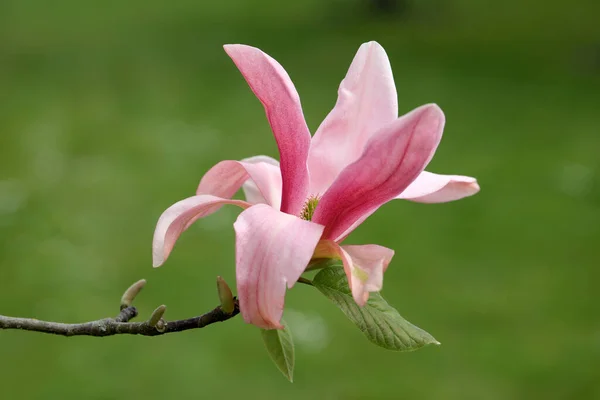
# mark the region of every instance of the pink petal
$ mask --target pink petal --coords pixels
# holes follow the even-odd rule
[[[240,309],[245,321],[265,329],[283,328],[279,321],[282,317],[286,287],[291,288],[304,271],[310,260],[324,227],[278,211],[268,206],[260,204],[252,207],[241,213],[234,225],[236,233],[236,275]]]
[[[422,203],[439,203],[448,202],[461,199],[476,194],[480,189],[476,179],[471,177],[454,175],[441,175],[423,171],[396,199],[405,199]]]
[[[263,155],[256,155],[258,156],[254,156],[246,158],[242,160],[243,162],[252,163],[256,163],[263,162],[279,167],[280,164],[279,161],[269,156]]]
[[[251,205],[245,201],[225,199],[210,195],[199,195],[182,200],[176,203],[170,207],[162,214],[157,223],[154,234],[153,245],[153,267],[160,267],[166,260],[182,232],[198,219],[211,214],[218,210],[224,204],[231,204],[236,205],[242,208],[249,208]]]
[[[476,194],[480,189],[476,179],[471,177],[452,175],[439,175],[423,171],[400,195],[395,197],[395,199],[404,199],[422,203],[439,203],[453,201]],[[376,211],[376,208],[370,212],[362,216],[349,227],[346,231],[336,238],[336,242],[341,242],[357,227]]]
[[[295,215],[300,213],[308,192],[309,178],[307,164],[307,160],[311,137],[303,115],[299,96],[289,76],[280,64],[272,58],[257,48],[243,45],[225,45],[225,50],[232,59],[246,80],[252,90],[264,107],[278,146],[280,154],[280,165],[282,177],[282,192],[281,211]]]
[[[278,161],[268,156],[264,156],[256,156],[244,159],[242,162],[251,163],[259,163],[263,162],[276,167],[273,171],[273,174],[269,176],[269,181],[272,182],[268,185],[273,189],[273,196],[279,200],[275,203],[271,204],[274,208],[279,209],[281,200],[281,189],[282,185],[281,174]],[[269,204],[262,194],[256,183],[252,179],[248,179],[242,186],[246,199],[249,203],[254,204],[264,203]]]
[[[338,90],[338,99],[335,106],[317,130],[311,144],[308,161],[311,174],[311,194],[323,194],[345,167],[359,158],[368,140],[381,128],[394,121],[398,116],[397,95],[390,63],[384,49],[376,42],[371,42],[361,45],[347,73]]]
[[[341,247],[350,256],[353,265],[351,269],[352,273],[350,278],[353,296],[359,305],[364,306],[369,296],[369,292],[377,292],[381,290],[383,283],[383,274],[386,270],[394,254],[394,251],[385,247],[377,245],[350,245]]]
[[[436,105],[424,105],[410,112],[379,131],[368,143],[363,154],[357,161],[345,168],[321,199],[313,216],[312,221],[326,226],[323,239],[336,239],[346,232],[352,225],[362,217],[369,214],[404,190],[421,173],[432,157],[440,141],[445,120],[442,110]]]
[[[225,160],[220,162],[213,167],[203,176],[197,189],[196,194],[209,194],[224,198],[231,198],[248,179],[252,179],[265,202],[275,208],[279,209],[281,198],[281,178],[279,168],[269,163],[263,162],[249,162],[229,160]]]
[[[334,258],[342,260],[352,294],[355,301],[359,306],[364,306],[369,297],[369,293],[381,290],[383,283],[383,274],[386,270],[394,254],[393,250],[377,245],[359,245],[339,246],[336,242],[329,240],[323,240],[318,243],[313,258]]]

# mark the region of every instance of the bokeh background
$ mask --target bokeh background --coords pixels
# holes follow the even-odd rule
[[[222,398],[427,399],[600,399],[600,318],[597,288],[600,276],[600,3],[592,0],[541,1],[410,0],[395,2],[361,0],[151,1],[1,0],[0,5],[0,314],[75,322],[115,315],[122,290],[141,277],[150,282],[135,303],[144,317],[164,302],[170,319],[190,317],[216,307],[215,276],[221,275],[234,285],[234,238],[232,225],[239,211],[232,206],[194,225],[181,239],[165,267],[154,271],[151,266],[151,240],[156,219],[171,203],[193,194],[201,175],[219,160],[278,153],[262,109],[221,47],[224,43],[246,43],[262,48],[285,66],[300,93],[309,126],[313,132],[335,103],[337,87],[360,43],[377,39],[387,50],[395,73],[401,113],[427,102],[437,102],[447,113],[445,136],[429,171],[477,176],[483,189],[477,196],[450,204],[430,205],[396,202],[386,205],[349,238],[348,243],[377,243],[395,249],[396,256],[386,275],[383,294],[407,319],[432,333],[443,345],[408,353],[393,353],[373,346],[327,299],[305,285],[288,292],[286,316],[296,339],[295,383],[289,384],[272,365],[257,331],[239,318],[203,329],[162,337],[65,338],[18,331],[0,331],[0,397],[4,399]]]

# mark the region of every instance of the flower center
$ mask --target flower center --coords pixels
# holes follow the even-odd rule
[[[315,195],[310,195],[312,196],[309,196],[304,205],[300,215],[301,218],[308,221],[311,221],[312,217],[320,199],[320,197]]]

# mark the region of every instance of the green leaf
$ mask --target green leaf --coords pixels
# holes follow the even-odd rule
[[[415,350],[429,344],[440,344],[433,336],[405,320],[379,293],[371,293],[367,304],[363,307],[358,306],[353,299],[343,268],[334,267],[321,270],[313,279],[313,285],[341,309],[344,314],[361,330],[370,341],[384,348],[397,351],[408,351]]]
[[[272,330],[267,330],[261,329],[261,334],[267,350],[271,358],[277,367],[290,382],[293,382],[294,358],[294,348],[293,339],[289,328],[283,320],[281,322],[284,327],[285,328],[280,330],[276,329]]]
[[[341,260],[337,259],[325,258],[321,258],[323,259],[315,259],[310,262],[306,270],[308,271],[327,268],[332,267],[342,267],[343,265]]]

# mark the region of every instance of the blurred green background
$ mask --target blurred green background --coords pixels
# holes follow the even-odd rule
[[[445,136],[429,171],[477,176],[483,189],[475,198],[435,206],[396,201],[385,206],[349,237],[347,243],[378,243],[397,251],[386,277],[383,294],[407,319],[432,333],[443,345],[408,353],[392,353],[373,346],[329,301],[307,286],[295,287],[287,296],[286,317],[294,332],[297,352],[295,383],[289,384],[272,365],[257,331],[239,318],[207,328],[163,337],[65,338],[19,331],[0,331],[0,397],[4,399],[220,398],[429,399],[600,399],[600,317],[597,290],[600,274],[600,3],[592,0],[540,1],[413,0],[393,11],[377,11],[368,0],[150,1],[1,0],[0,5],[0,314],[75,322],[115,315],[122,291],[135,280],[146,277],[149,283],[135,303],[144,317],[164,302],[172,319],[193,316],[216,307],[215,276],[221,275],[234,284],[234,221],[239,211],[231,206],[194,225],[182,238],[165,267],[154,271],[151,266],[151,240],[157,217],[171,203],[193,194],[201,175],[219,160],[278,153],[261,107],[221,47],[224,43],[246,43],[262,48],[285,66],[300,93],[309,126],[313,132],[335,103],[337,87],[361,42],[377,39],[386,49],[393,65],[402,114],[425,102],[437,102],[448,116]]]

